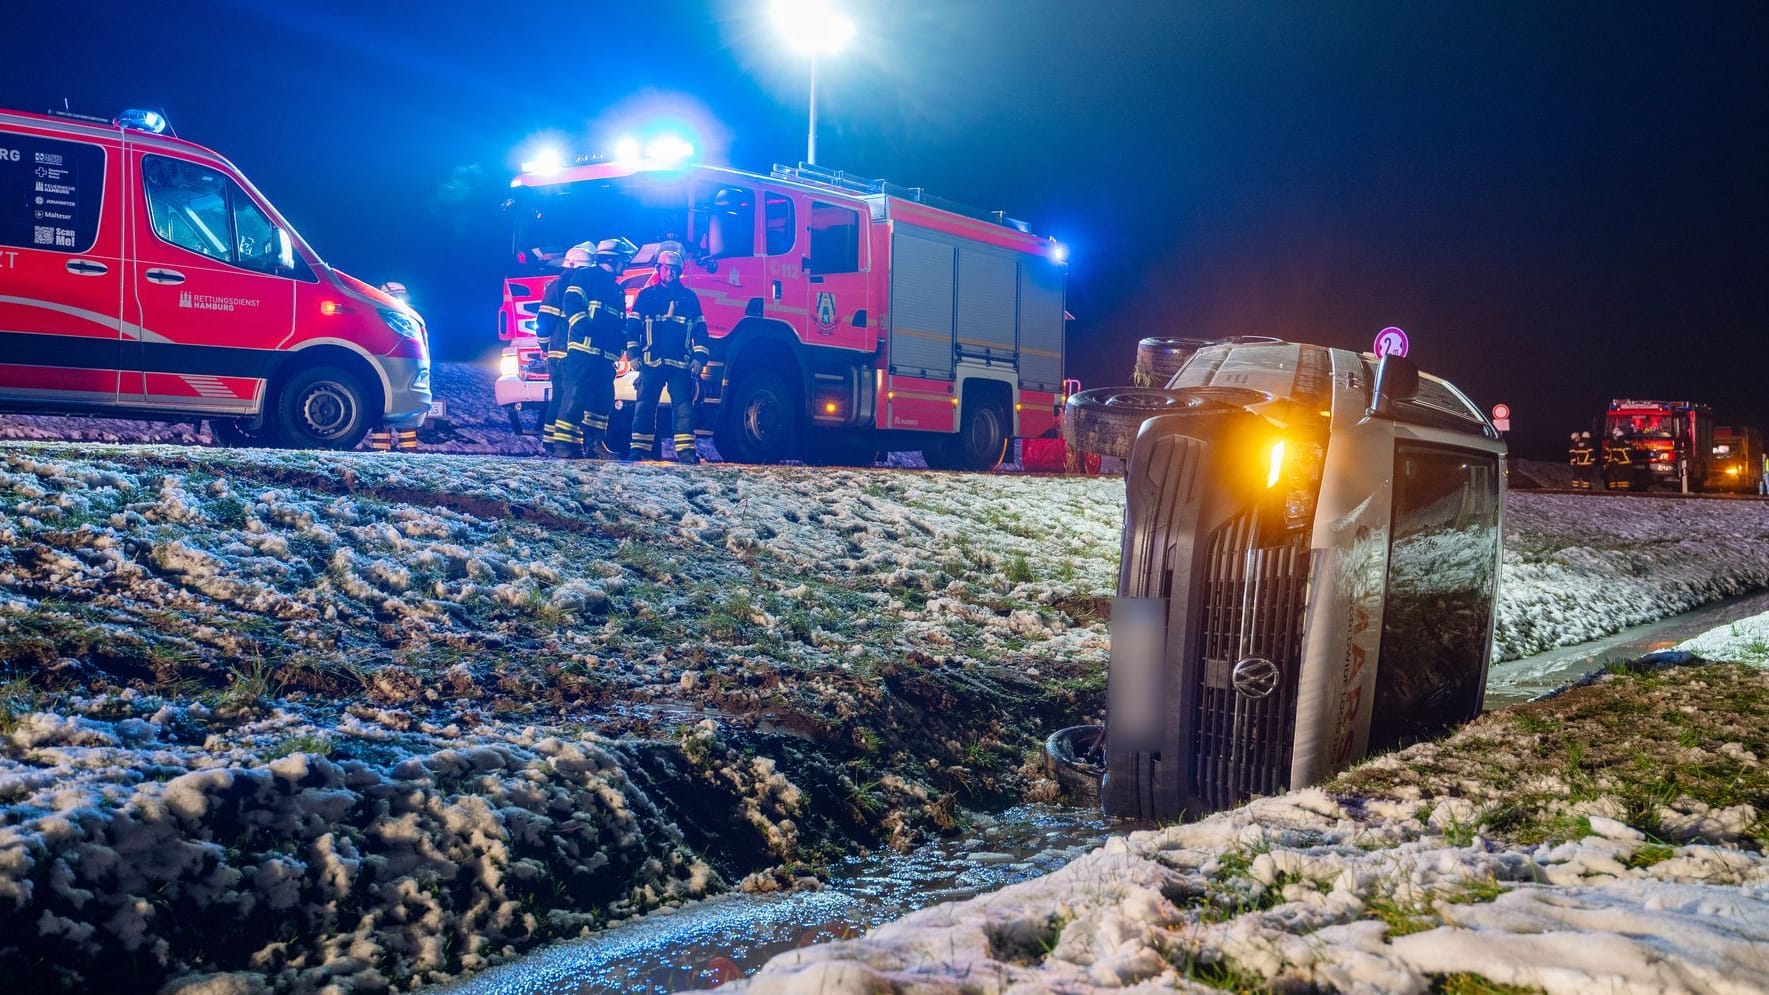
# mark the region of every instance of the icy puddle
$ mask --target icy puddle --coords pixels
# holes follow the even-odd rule
[[[465,980],[425,989],[429,995],[603,995],[670,992],[709,987],[756,971],[774,955],[799,946],[854,935],[928,905],[966,898],[1051,871],[1101,844],[1113,825],[1093,810],[1029,804],[991,816],[979,815],[963,836],[931,842],[906,855],[887,851],[854,858],[835,868],[823,890],[771,895],[731,894],[628,922],[582,939],[558,943]]]
[[[1769,611],[1769,590],[1710,604],[1690,612],[1635,627],[1585,643],[1553,649],[1537,655],[1492,666],[1488,674],[1485,707],[1491,709],[1525,701],[1577,680],[1615,660],[1630,660],[1655,651],[1671,649],[1680,642],[1727,623]]]

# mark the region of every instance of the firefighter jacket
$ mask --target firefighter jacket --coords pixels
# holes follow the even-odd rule
[[[1594,448],[1591,441],[1582,439],[1569,447],[1569,462],[1576,467],[1586,467],[1593,466],[1595,461]]]
[[[615,276],[599,265],[575,270],[563,295],[562,309],[565,313],[569,339],[568,350],[585,352],[594,357],[618,360],[625,343],[624,329],[625,319],[624,295]]]
[[[563,332],[566,320],[563,304],[564,293],[570,281],[573,271],[567,269],[547,286],[538,309],[536,323],[536,337],[543,352],[549,359],[565,359],[566,337]]]
[[[678,281],[673,284],[652,284],[639,292],[628,320],[627,350],[632,360],[645,367],[663,367],[688,368],[692,362],[704,362],[711,357],[706,324],[699,301],[693,291]]]

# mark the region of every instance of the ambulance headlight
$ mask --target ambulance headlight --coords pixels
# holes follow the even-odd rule
[[[390,309],[378,309],[378,313],[386,325],[392,330],[403,337],[415,340],[421,340],[423,336],[423,330],[421,324],[411,316],[405,313]]]

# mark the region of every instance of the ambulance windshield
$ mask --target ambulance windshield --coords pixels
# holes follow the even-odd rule
[[[634,262],[643,265],[665,240],[685,245],[695,259],[751,255],[754,250],[754,194],[749,189],[710,179],[643,175],[582,181],[516,189],[506,207],[513,223],[513,250],[518,261],[531,268],[556,266],[568,248],[582,242],[623,236],[642,248]]]

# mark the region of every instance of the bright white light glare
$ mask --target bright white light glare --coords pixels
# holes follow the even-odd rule
[[[841,50],[855,35],[855,24],[826,0],[773,0],[771,7],[773,20],[789,46],[796,51],[808,55],[833,54]]]
[[[1067,246],[1062,243],[1053,240],[1050,245],[1048,251],[1048,256],[1051,261],[1059,264],[1067,262],[1069,257],[1069,250]]]
[[[523,161],[522,168],[524,172],[547,176],[558,173],[563,167],[563,156],[559,149],[551,146],[540,148],[533,160]]]
[[[647,144],[645,151],[647,158],[668,161],[678,161],[686,159],[693,155],[694,150],[692,145],[678,136],[668,135],[654,139]]]
[[[640,155],[641,146],[637,139],[630,136],[623,136],[617,140],[614,146],[615,159],[624,161],[637,159]]]

